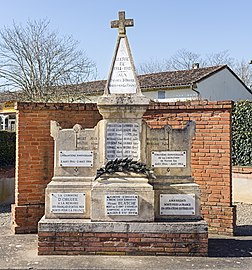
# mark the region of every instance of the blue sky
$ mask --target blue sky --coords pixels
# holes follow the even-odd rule
[[[252,0],[246,0],[148,0],[42,0],[0,0],[1,13],[0,20],[0,27],[11,26],[13,22],[25,24],[28,19],[49,19],[52,30],[58,30],[61,35],[72,35],[74,39],[80,41],[80,48],[86,51],[87,55],[96,62],[100,79],[106,79],[114,50],[118,30],[110,28],[110,21],[117,19],[119,10],[126,10],[126,18],[133,18],[135,23],[134,28],[128,28],[127,32],[134,60],[136,66],[151,59],[163,60],[168,58],[180,49],[184,48],[190,51],[203,55],[229,50],[230,56],[248,61],[252,59]]]

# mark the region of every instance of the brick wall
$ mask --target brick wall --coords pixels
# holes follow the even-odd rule
[[[196,135],[192,144],[192,175],[199,186],[202,194],[201,199],[202,209],[202,213],[209,226],[209,233],[224,234],[232,234],[235,226],[235,209],[232,205],[231,159],[231,113],[233,105],[231,101],[221,101],[217,102],[203,101],[191,101],[191,102],[161,103],[151,105],[145,116],[147,123],[153,127],[161,127],[168,124],[175,128],[180,128],[184,127],[187,121],[191,120],[196,121]]]
[[[16,180],[15,203],[12,208],[13,228],[15,233],[28,233],[37,231],[37,223],[44,214],[44,202],[45,188],[50,181],[53,175],[53,152],[54,146],[53,139],[50,135],[50,120],[57,120],[63,128],[71,128],[77,123],[86,128],[93,128],[101,118],[95,105],[91,104],[49,104],[39,103],[35,104],[29,103],[17,103],[17,143]]]
[[[75,232],[43,232],[38,234],[38,255],[115,255],[119,256],[126,255],[142,255],[146,256],[153,255],[184,256],[207,256],[208,252],[208,237],[207,233],[196,234],[194,233],[164,233],[160,234],[148,233],[97,233]]]
[[[168,124],[175,128],[183,127],[189,119],[196,121],[196,134],[192,146],[192,170],[195,181],[200,185],[203,217],[209,223],[209,233],[232,234],[235,222],[235,210],[232,206],[231,163],[231,116],[232,102],[228,101],[215,102],[201,101],[193,101],[189,102],[165,103],[151,103],[144,117],[148,124],[153,127],[161,127]],[[101,117],[97,110],[96,105],[92,104],[40,104],[18,103],[17,108],[18,113],[17,120],[17,141],[16,192],[16,203],[13,208],[13,228],[16,233],[33,232],[37,231],[37,223],[44,213],[44,190],[47,184],[51,179],[53,172],[53,141],[50,135],[50,120],[57,120],[63,128],[69,128],[78,123],[85,127],[94,127]]]

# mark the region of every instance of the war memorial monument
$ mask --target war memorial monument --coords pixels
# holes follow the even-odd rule
[[[150,128],[142,118],[150,102],[141,92],[140,86],[137,78],[126,32],[126,27],[133,26],[133,19],[125,19],[125,12],[119,12],[119,20],[112,21],[111,28],[118,28],[118,37],[110,71],[104,93],[99,99],[97,104],[99,112],[103,118],[94,128],[86,129],[77,124],[70,129],[62,129],[59,123],[51,120],[51,135],[54,140],[54,176],[46,188],[45,213],[38,226],[38,254],[43,255],[62,255],[66,254],[77,255],[93,255],[97,254],[114,255],[181,255],[206,256],[208,251],[208,226],[201,216],[200,191],[192,176],[191,167],[191,143],[195,134],[196,122],[190,121],[181,129],[174,129],[168,125],[162,128]]]

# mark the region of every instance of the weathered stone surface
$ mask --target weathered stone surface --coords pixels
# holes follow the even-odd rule
[[[151,129],[146,125],[146,138],[147,160],[147,164],[153,169],[156,176],[159,177],[171,177],[176,176],[190,177],[192,173],[191,172],[191,147],[192,139],[195,134],[196,123],[191,121],[182,129],[173,129],[171,126],[167,125],[163,128],[155,129]],[[184,166],[177,165],[173,166],[163,166],[160,162],[160,165],[153,165],[152,158],[152,153],[164,153],[171,152],[171,164],[172,162],[172,157],[174,154],[174,152],[181,152],[185,152],[186,160]],[[176,164],[176,155],[174,158]]]
[[[154,221],[154,194],[153,187],[148,183],[148,179],[140,176],[130,177],[126,175],[120,174],[115,175],[117,176],[106,176],[95,182],[92,188],[91,195],[91,221],[138,221],[140,222],[145,221]],[[108,214],[106,203],[106,196],[112,196],[115,195],[128,195],[126,196],[135,195],[137,198],[138,209],[137,213],[127,215],[119,214],[118,215],[112,214]],[[135,204],[135,201],[131,203]]]
[[[207,223],[203,220],[198,221],[176,222],[94,222],[89,219],[81,220],[83,219],[46,219],[43,217],[39,223],[39,231],[68,232],[74,232],[107,233],[175,233],[206,233],[208,228]]]
[[[92,178],[75,177],[77,178],[71,177],[62,177],[57,181],[51,181],[48,185],[46,189],[45,196],[45,217],[49,219],[52,218],[90,218],[90,199]],[[56,193],[57,195],[58,193],[79,194],[84,194],[84,200],[85,210],[82,212],[75,213],[77,212],[62,211],[61,213],[55,213],[52,209],[52,195]]]
[[[120,11],[118,12],[119,20],[117,20],[111,21],[111,28],[118,28],[119,35],[125,35],[126,33],[126,27],[130,27],[134,26],[134,22],[133,19],[125,19],[125,11]]]
[[[92,182],[96,172],[96,168],[100,166],[98,155],[98,142],[99,136],[97,127],[90,129],[83,129],[80,125],[76,124],[72,129],[62,129],[57,122],[51,120],[51,136],[53,137],[55,142],[54,147],[54,175],[51,182],[48,185],[46,189],[45,204],[45,218],[90,218],[90,197]],[[64,207],[62,202],[62,212],[53,211],[52,206],[52,199],[55,194],[63,194],[61,195],[68,194],[73,196],[78,195],[77,198],[80,196],[84,196],[84,203],[85,209],[82,211],[78,211],[74,205],[72,205],[73,210],[71,213],[68,206]],[[75,202],[78,207],[82,207],[82,202]],[[88,157],[82,154],[87,153]],[[63,159],[62,155],[66,155]],[[86,163],[83,167],[83,162]]]
[[[164,185],[163,184],[161,188],[156,188],[155,191],[155,219],[160,221],[179,220],[185,221],[186,220],[200,220],[201,218],[201,211],[200,196],[200,192],[199,187],[197,184],[193,183],[183,183],[181,184],[170,184]],[[165,194],[190,195],[194,195],[195,198],[194,213],[186,215],[177,211],[177,215],[169,215],[161,214],[160,196]]]
[[[92,129],[83,129],[80,125],[76,124],[72,129],[62,129],[57,122],[51,120],[51,135],[54,139],[55,143],[54,152],[54,177],[65,176],[76,176],[91,177],[95,175],[96,169],[99,165],[98,150],[98,138],[99,140],[98,128],[96,127]],[[74,166],[65,166],[60,164],[60,151],[86,151],[91,152],[93,157],[93,161],[92,166],[83,167],[78,165]]]

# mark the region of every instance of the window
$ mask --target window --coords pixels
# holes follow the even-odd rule
[[[165,91],[158,91],[158,99],[165,99]]]
[[[13,115],[9,114],[11,115],[5,114],[7,115],[3,114],[0,114],[0,130],[4,130],[15,131],[15,127],[16,121],[14,113]]]

